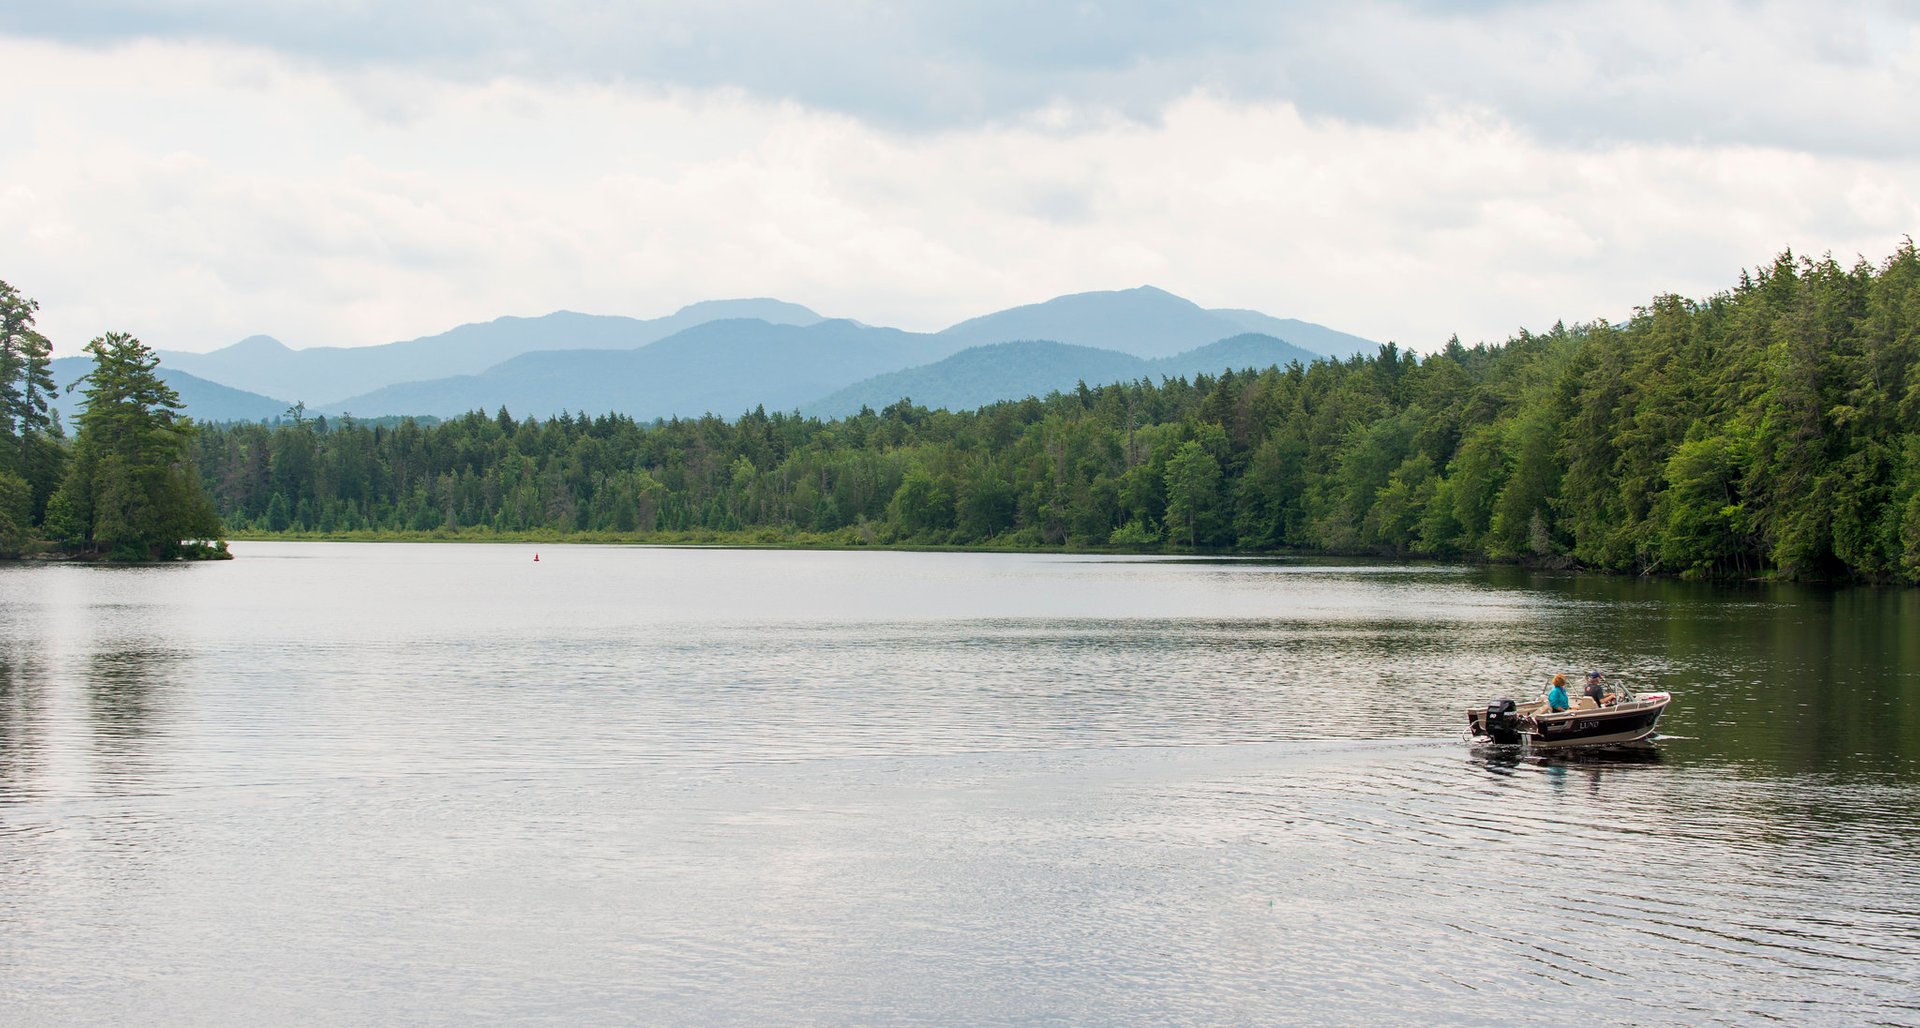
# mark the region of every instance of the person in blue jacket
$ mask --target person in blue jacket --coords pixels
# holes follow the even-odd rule
[[[1565,678],[1563,674],[1556,674],[1552,681],[1552,687],[1548,692],[1546,696],[1550,712],[1560,712],[1570,709],[1570,702],[1568,694],[1565,688]]]

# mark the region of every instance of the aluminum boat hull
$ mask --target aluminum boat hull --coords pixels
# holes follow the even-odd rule
[[[1543,700],[1513,706],[1511,720],[1496,719],[1490,728],[1487,708],[1467,711],[1470,733],[1497,743],[1520,743],[1537,750],[1623,745],[1647,739],[1655,733],[1660,716],[1671,702],[1671,694],[1649,693],[1605,707],[1583,707],[1561,712],[1548,712]]]

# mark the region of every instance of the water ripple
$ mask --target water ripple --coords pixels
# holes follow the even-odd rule
[[[1915,1020],[1920,924],[1920,743],[1887,714],[1920,704],[1906,600],[1371,564],[563,548],[534,565],[515,547],[345,547],[247,546],[232,564],[120,576],[78,568],[0,569],[0,926],[0,1007],[21,1021],[902,1021],[1190,1022],[1588,1020],[1640,1023]],[[1632,757],[1541,760],[1463,746],[1464,710],[1497,694],[1529,695],[1551,670],[1589,667],[1680,695],[1658,749]]]

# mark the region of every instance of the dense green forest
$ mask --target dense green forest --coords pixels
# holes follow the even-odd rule
[[[298,417],[276,425],[206,426],[192,438],[193,460],[229,529],[247,533],[549,534],[642,540],[727,532],[778,542],[1270,552],[1285,549],[1523,561],[1634,572],[1920,582],[1920,260],[1910,239],[1881,266],[1782,257],[1705,301],[1662,295],[1624,324],[1585,323],[1468,348],[1455,341],[1423,358],[1385,345],[1377,355],[1255,372],[1096,387],[958,413],[905,402],[830,421],[756,410],[731,422],[715,416],[643,424],[615,415],[526,420],[479,412],[431,426]]]
[[[46,543],[74,555],[128,561],[225,557],[225,545],[215,542],[223,529],[188,458],[195,426],[181,415],[179,396],[157,376],[158,356],[130,334],[110,332],[86,344],[94,365],[82,383],[86,400],[75,439],[68,440],[49,401],[54,392],[49,340],[35,328],[39,304],[0,281],[0,556],[15,556]]]
[[[1377,355],[1249,372],[1094,387],[969,411],[928,410],[904,401],[835,421],[757,410],[732,421],[712,416],[643,424],[615,414],[516,420],[505,410],[436,423],[291,417],[275,424],[192,425],[155,371],[157,358],[135,338],[113,332],[92,342],[86,406],[71,440],[49,411],[48,341],[33,328],[37,304],[0,282],[0,555],[40,547],[133,560],[186,556],[225,529],[246,534],[524,536],[624,539],[724,539],[806,544],[1039,547],[1265,552],[1287,549],[1519,561],[1653,573],[1920,582],[1920,260],[1910,239],[1880,266],[1781,257],[1703,302],[1663,295],[1623,324],[1587,323],[1468,348],[1455,341],[1423,358],[1386,345]]]

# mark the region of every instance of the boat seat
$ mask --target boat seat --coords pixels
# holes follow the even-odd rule
[[[1590,710],[1599,708],[1596,702],[1589,696],[1582,695],[1575,699],[1572,710]]]

